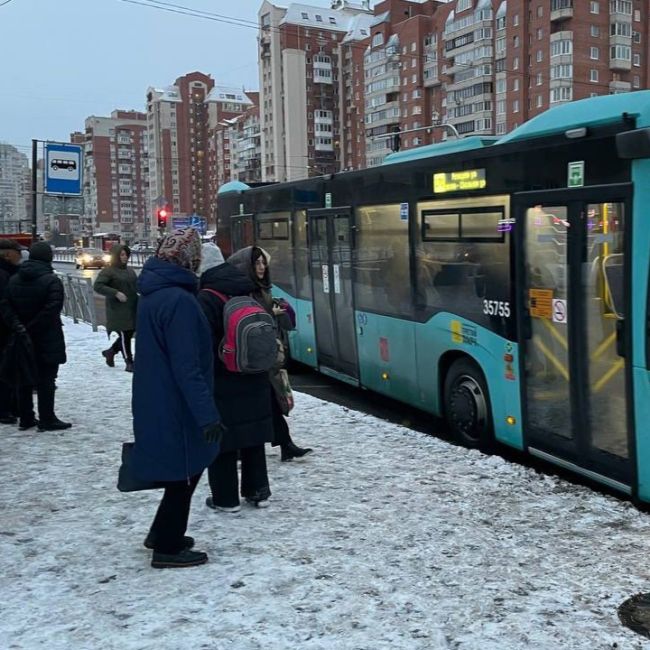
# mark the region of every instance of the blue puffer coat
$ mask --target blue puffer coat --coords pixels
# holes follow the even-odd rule
[[[138,338],[134,366],[132,403],[135,439],[134,470],[140,479],[158,481],[178,481],[196,475],[212,463],[219,450],[218,444],[204,442],[202,429],[221,420],[213,398],[213,359],[211,331],[196,298],[197,279],[189,270],[157,258],[151,258],[145,264],[138,280],[138,289],[141,295],[137,317]]]

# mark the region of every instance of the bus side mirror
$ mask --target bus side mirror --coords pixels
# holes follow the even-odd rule
[[[616,134],[616,144],[618,156],[623,159],[637,159],[650,157],[650,127],[637,129]]]

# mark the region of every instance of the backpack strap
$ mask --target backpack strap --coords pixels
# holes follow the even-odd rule
[[[208,288],[204,288],[200,291],[207,292],[208,292],[216,296],[224,303],[228,302],[228,297],[224,294],[215,290]]]

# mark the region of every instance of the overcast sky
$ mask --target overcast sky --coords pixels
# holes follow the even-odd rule
[[[85,118],[90,115],[108,115],[115,108],[144,110],[146,89],[150,86],[169,86],[180,75],[196,70],[210,74],[220,84],[258,90],[256,29],[170,13],[117,0],[8,0],[0,0],[0,141],[16,145],[24,152],[29,153],[32,138],[67,141],[72,131],[83,130]],[[254,22],[262,0],[164,0],[169,3]],[[327,7],[331,0],[307,0],[304,4]]]

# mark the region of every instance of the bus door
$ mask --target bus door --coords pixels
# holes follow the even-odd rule
[[[252,213],[243,215],[233,215],[231,218],[231,231],[232,251],[235,252],[245,247],[255,245],[255,239],[253,217]]]
[[[549,459],[628,493],[633,482],[633,429],[629,366],[630,360],[630,306],[624,280],[627,274],[629,238],[631,219],[630,185],[620,185],[515,194],[518,260],[518,319],[521,350],[521,370],[526,439],[531,453]]]
[[[330,370],[336,375],[343,375],[357,383],[359,375],[358,367],[352,284],[352,222],[350,209],[315,210],[308,212],[310,271],[312,282],[313,310],[319,366],[323,372]]]

